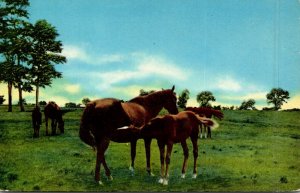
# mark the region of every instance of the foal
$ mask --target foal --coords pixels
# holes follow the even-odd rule
[[[32,114],[32,121],[34,132],[33,137],[39,137],[39,134],[40,126],[42,122],[42,114],[40,110],[40,108],[41,107],[37,106],[33,109]]]
[[[187,162],[189,154],[189,150],[186,141],[187,138],[190,137],[193,145],[194,166],[193,171],[193,178],[197,178],[197,166],[198,149],[197,140],[199,131],[198,127],[200,123],[209,126],[213,126],[214,124],[211,119],[201,117],[190,111],[183,111],[175,115],[166,115],[162,117],[158,117],[153,119],[147,124],[142,127],[140,131],[140,137],[145,138],[156,138],[160,152],[161,170],[161,177],[158,183],[168,184],[168,173],[172,148],[174,143],[178,143],[180,142],[184,152],[184,159],[182,169],[182,178],[185,178],[185,174],[187,166]],[[165,146],[167,146],[167,151],[165,156]],[[167,163],[165,168],[164,163]]]

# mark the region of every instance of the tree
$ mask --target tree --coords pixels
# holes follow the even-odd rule
[[[4,95],[1,95],[0,98],[0,105],[2,105],[4,103],[5,99],[4,100]]]
[[[177,103],[180,108],[186,108],[187,100],[189,99],[189,95],[190,93],[188,89],[183,90],[179,95],[178,100],[178,101]]]
[[[89,98],[83,98],[82,100],[82,104],[86,105],[87,103],[91,101]]]
[[[76,103],[72,102],[68,102],[70,103],[65,103],[65,107],[68,108],[76,108],[77,107]]]
[[[29,0],[1,0],[0,3],[0,53],[1,54],[0,59],[1,70],[0,75],[1,80],[8,84],[8,111],[11,112],[12,110],[12,87],[14,86],[19,89],[19,99],[20,103],[21,111],[25,109],[22,104],[22,83],[26,68],[21,64],[24,60],[27,53],[26,51],[29,46],[28,45],[26,39],[26,35],[28,23],[26,20],[28,19],[28,13],[26,9],[29,5]]]
[[[283,102],[287,103],[287,101],[290,97],[289,96],[289,92],[280,88],[273,88],[266,96],[268,105],[269,104],[274,104],[274,109],[277,110],[281,109],[281,107],[283,104]]]
[[[45,20],[38,20],[35,24],[31,26],[31,34],[30,32],[31,40],[31,56],[29,63],[30,67],[31,84],[35,86],[36,90],[36,105],[38,105],[39,92],[39,88],[42,87],[51,86],[53,78],[61,78],[62,74],[55,69],[54,65],[64,63],[65,63],[67,58],[61,55],[62,49],[62,45],[61,41],[56,40],[57,36],[59,35],[56,30],[55,27],[50,24]]]
[[[213,92],[207,91],[203,91],[198,94],[196,99],[199,104],[199,106],[204,107],[211,107],[211,104],[208,102],[213,101],[215,101],[216,100],[212,93]]]
[[[244,101],[242,102],[240,108],[239,106],[239,110],[249,110],[250,109],[254,110],[257,108],[254,107],[255,103],[255,100],[254,99],[250,99],[246,101]]]
[[[141,89],[140,92],[139,96],[144,96],[152,93],[156,91],[154,90],[146,91],[143,89]]]

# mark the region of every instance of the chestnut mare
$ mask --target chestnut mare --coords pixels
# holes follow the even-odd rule
[[[200,116],[210,118],[212,118],[212,116],[216,117],[220,120],[222,120],[224,116],[222,112],[218,110],[216,110],[206,107],[189,107],[185,108],[186,111],[190,111],[194,112]],[[202,138],[202,131],[203,129],[204,137],[211,138],[211,128],[204,125],[204,129],[201,124],[200,127],[200,138]]]
[[[183,149],[184,155],[184,159],[182,169],[182,178],[185,178],[185,174],[187,167],[187,162],[189,154],[189,150],[186,141],[187,138],[190,137],[193,145],[194,166],[193,171],[193,178],[197,178],[197,168],[198,146],[197,142],[199,130],[199,124],[203,124],[209,126],[213,126],[214,122],[210,119],[201,117],[190,111],[183,111],[175,115],[166,115],[162,117],[157,117],[153,119],[147,124],[140,129],[140,138],[156,138],[160,152],[161,170],[161,177],[158,183],[168,184],[168,175],[171,154],[173,145],[174,143],[178,143],[180,142]],[[165,146],[167,146],[167,151],[165,156]],[[166,164],[166,166],[163,165]]]
[[[139,127],[147,123],[160,112],[163,108],[167,109],[169,113],[177,114],[178,110],[176,106],[176,94],[174,93],[175,85],[171,89],[158,91],[145,96],[139,96],[134,98],[127,102],[124,102],[118,99],[108,98],[96,100],[88,103],[82,115],[79,133],[80,139],[97,150],[97,154],[95,172],[95,180],[100,184],[102,184],[100,177],[100,167],[102,162],[105,169],[106,175],[109,179],[112,179],[110,171],[105,160],[104,154],[109,145],[110,140],[122,143],[126,142],[131,142],[131,165],[130,169],[133,171],[136,152],[136,145],[138,138],[138,136],[122,132],[115,132],[123,126],[133,125]],[[151,174],[150,161],[150,152],[151,138],[144,138],[145,149],[146,153],[147,170],[149,174]]]
[[[64,122],[62,118],[62,112],[60,108],[55,102],[51,101],[45,106],[44,111],[45,118],[46,130],[46,135],[48,135],[48,120],[50,117],[51,121],[51,123],[52,133],[50,134],[54,135],[56,134],[56,130],[57,124],[60,131],[60,133],[64,133]]]

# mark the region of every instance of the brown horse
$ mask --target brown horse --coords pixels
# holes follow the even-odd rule
[[[143,126],[140,130],[140,138],[156,138],[158,146],[160,151],[161,171],[161,177],[158,183],[168,184],[168,175],[170,160],[172,149],[174,143],[180,143],[183,149],[184,155],[184,159],[182,169],[182,178],[185,178],[185,174],[187,166],[187,162],[189,154],[189,150],[186,141],[187,138],[190,137],[193,145],[194,166],[193,171],[193,178],[196,178],[197,174],[197,168],[198,146],[197,142],[199,130],[198,128],[199,124],[203,124],[211,127],[214,123],[210,119],[201,117],[190,111],[183,111],[175,115],[166,115],[162,117],[158,117],[153,119],[147,124]],[[165,146],[167,146],[167,151],[165,156]],[[163,165],[166,164],[166,166]]]
[[[216,117],[220,120],[222,120],[224,116],[222,112],[218,110],[216,110],[206,107],[188,107],[184,110],[194,112],[200,116],[210,118],[212,118],[212,116]],[[204,137],[207,138],[205,137],[211,138],[211,127],[207,126],[202,127],[202,125],[200,125],[200,138],[202,138],[202,133],[204,133]]]
[[[42,114],[40,110],[40,108],[41,107],[37,106],[33,109],[32,114],[32,123],[34,131],[33,137],[39,137],[39,134],[40,126],[42,122]]]
[[[51,120],[51,123],[52,133],[50,134],[54,135],[56,134],[56,130],[57,124],[60,131],[60,133],[64,133],[64,122],[62,118],[62,112],[60,108],[55,102],[51,101],[45,106],[44,111],[45,118],[46,130],[46,135],[48,135],[48,121],[49,117]]]
[[[130,125],[133,125],[139,127],[145,124],[158,114],[163,108],[167,109],[169,113],[177,114],[178,110],[176,106],[176,95],[174,92],[175,86],[171,89],[159,91],[143,96],[136,97],[127,102],[122,101],[117,99],[109,98],[97,100],[88,103],[82,115],[79,133],[80,139],[87,144],[97,149],[97,155],[95,173],[95,180],[100,184],[102,184],[100,177],[100,165],[103,164],[107,176],[112,179],[110,171],[105,160],[104,154],[109,145],[110,140],[122,143],[127,142],[131,142],[131,168],[133,172],[134,162],[136,154],[136,144],[139,136],[131,135],[119,135],[119,132],[115,132],[119,128]],[[150,151],[151,139],[145,138],[144,139],[146,154],[147,170],[149,174],[151,174],[150,161]]]

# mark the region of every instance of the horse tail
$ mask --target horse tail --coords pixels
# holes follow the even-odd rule
[[[204,125],[209,127],[213,130],[219,127],[219,124],[213,119],[208,118],[204,117],[202,117],[196,114],[196,116],[200,124],[204,124]]]
[[[224,118],[224,116],[223,112],[222,112],[218,110],[212,110],[212,114],[216,117],[220,119],[220,120]]]
[[[85,143],[89,145],[94,148],[96,146],[96,142],[94,137],[91,131],[91,127],[90,126],[93,120],[94,119],[92,119],[95,107],[95,103],[91,102],[93,103],[88,103],[85,108],[82,116],[81,119],[79,134],[80,139]]]

